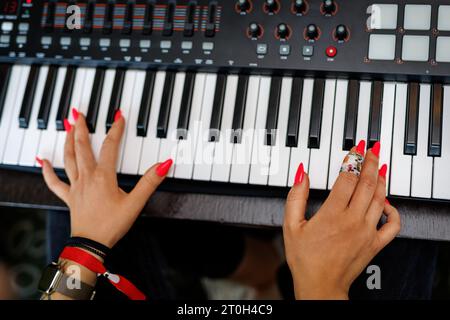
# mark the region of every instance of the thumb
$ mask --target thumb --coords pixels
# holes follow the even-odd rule
[[[171,167],[173,163],[173,159],[169,159],[164,162],[155,164],[149,169],[145,173],[138,182],[134,189],[133,189],[129,195],[130,205],[135,208],[139,212],[144,207],[146,203],[149,198],[154,192],[162,182],[165,178]]]
[[[300,165],[297,171],[295,182],[288,195],[285,208],[284,226],[290,228],[295,228],[299,226],[302,222],[306,221],[305,216],[309,194],[309,179],[308,175],[304,171],[303,164]]]

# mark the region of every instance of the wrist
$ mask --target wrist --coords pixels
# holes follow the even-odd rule
[[[348,300],[348,290],[338,285],[332,285],[324,281],[320,281],[313,283],[301,283],[295,280],[294,285],[295,297],[299,300]]]

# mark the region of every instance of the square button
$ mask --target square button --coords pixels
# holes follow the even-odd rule
[[[267,44],[263,43],[259,43],[258,45],[257,43],[257,50],[256,50],[258,55],[263,55],[267,54]]]
[[[439,37],[437,38],[436,51],[436,61],[439,62],[450,62],[450,37]]]
[[[431,20],[431,5],[405,5],[405,14],[404,29],[409,30],[430,30]]]
[[[430,40],[428,36],[415,36],[409,35],[403,37],[402,54],[402,60],[407,61],[428,61],[429,57],[429,42]]]
[[[438,18],[438,30],[443,31],[450,31],[450,5],[441,5],[440,7],[439,5]]]
[[[313,46],[305,45],[304,47],[303,45],[302,51],[302,55],[305,57],[309,57],[313,56],[313,50],[314,52]]]
[[[368,29],[386,29],[393,30],[397,28],[398,5],[394,4],[374,4],[369,6],[366,13],[370,14],[370,18],[368,20]]]
[[[279,54],[282,56],[288,56],[290,53],[290,45],[280,45]]]
[[[395,56],[396,37],[395,35],[391,35],[371,34],[369,42],[369,51],[368,55],[369,59],[374,60],[394,60]]]

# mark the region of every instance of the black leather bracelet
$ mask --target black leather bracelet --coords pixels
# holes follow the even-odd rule
[[[104,258],[110,254],[111,250],[111,249],[104,245],[100,243],[90,239],[82,237],[72,237],[66,242],[66,246],[74,246],[78,247],[83,248],[100,256]],[[96,251],[88,250],[90,249],[94,249]]]
[[[79,243],[70,243],[66,244],[66,247],[75,247],[80,248],[95,254],[99,256],[104,259],[106,258],[106,254],[105,253],[98,250],[87,245]]]

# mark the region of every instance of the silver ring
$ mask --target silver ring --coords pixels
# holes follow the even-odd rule
[[[340,172],[347,172],[357,175],[355,176],[359,176],[361,172],[362,166],[364,159],[364,157],[359,154],[355,152],[350,152],[344,159],[344,160],[341,167]]]

